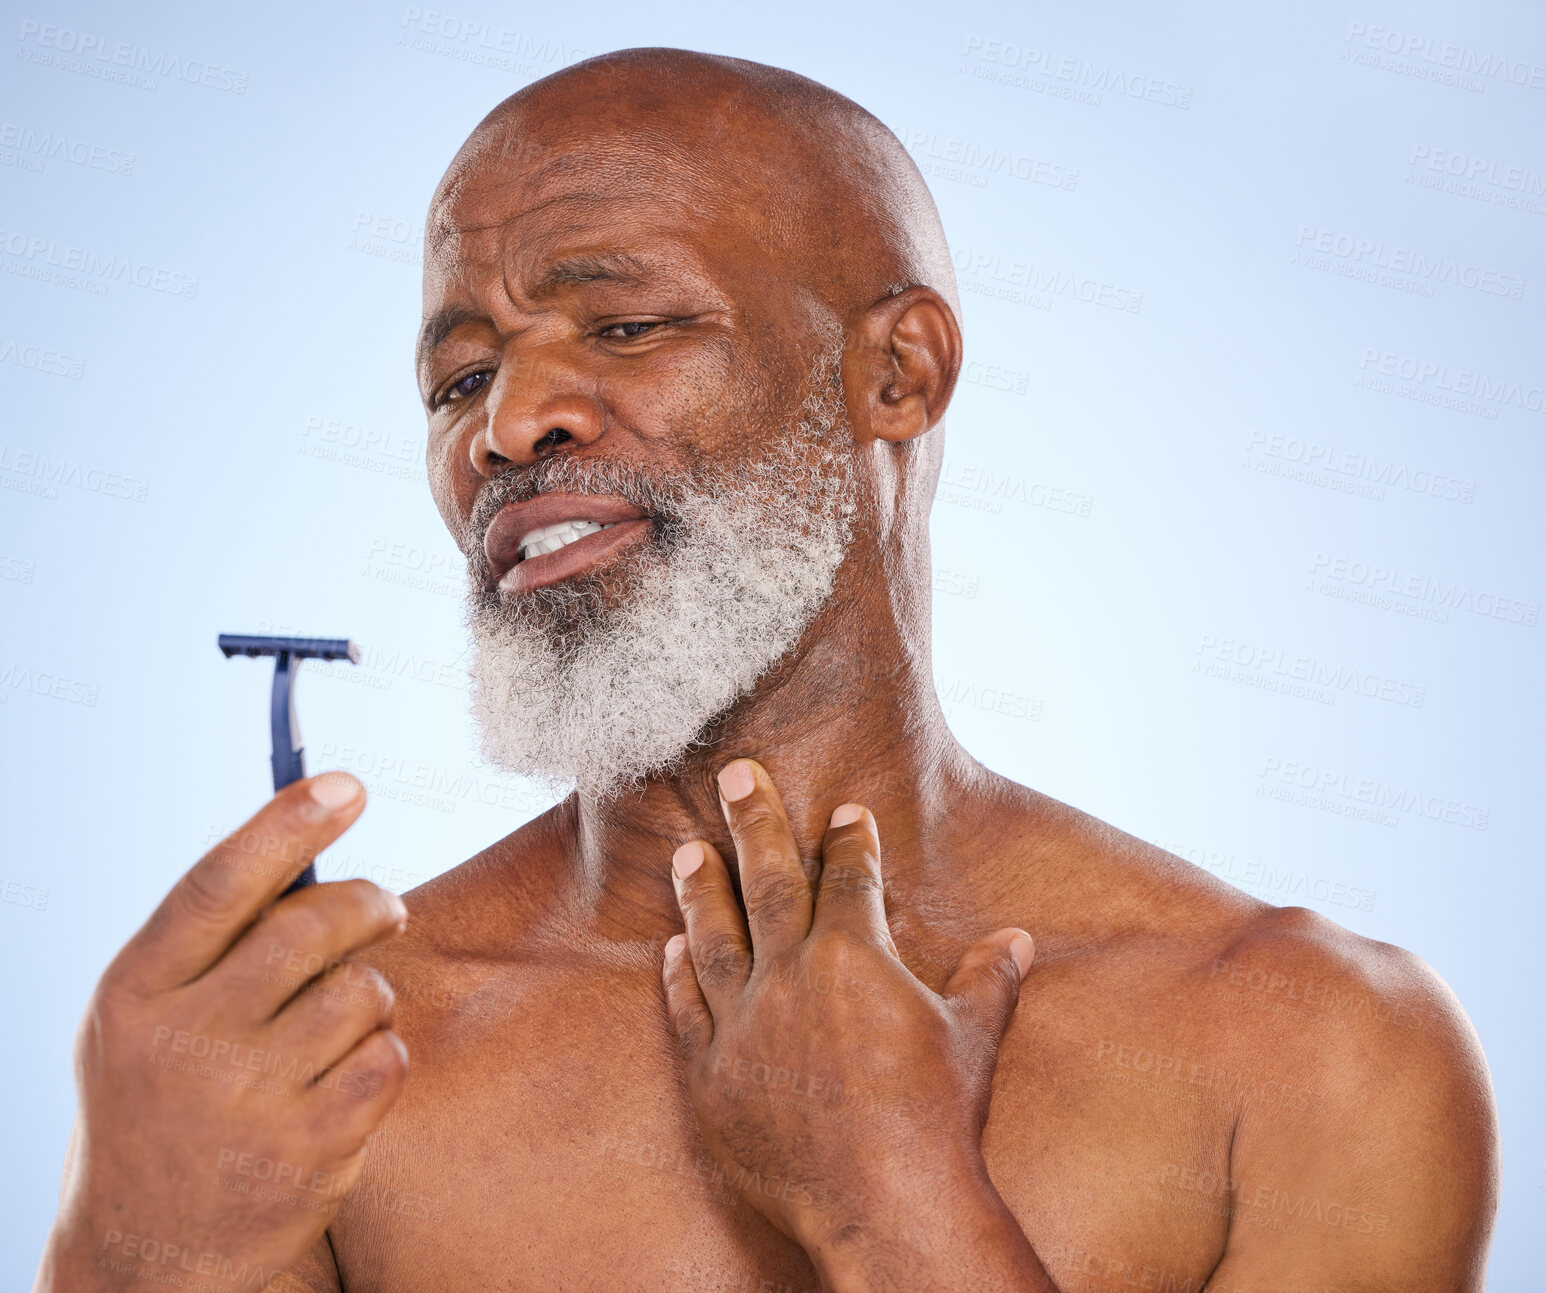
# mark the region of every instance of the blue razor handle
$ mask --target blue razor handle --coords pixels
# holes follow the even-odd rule
[[[360,649],[352,640],[222,634],[217,639],[219,647],[227,658],[239,655],[252,657],[275,656],[275,663],[270,710],[273,785],[276,794],[286,786],[306,776],[304,755],[295,707],[295,684],[301,662],[306,658],[360,662]],[[309,863],[301,874],[284,892],[289,893],[316,882],[315,865]]]

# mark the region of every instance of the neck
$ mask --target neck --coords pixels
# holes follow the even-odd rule
[[[731,758],[752,757],[764,765],[779,791],[802,858],[816,860],[832,809],[847,801],[869,806],[880,828],[887,889],[901,892],[922,882],[928,858],[942,854],[929,846],[945,817],[943,808],[979,769],[950,735],[932,681],[927,632],[907,632],[892,619],[890,600],[863,609],[883,612],[874,619],[855,614],[855,603],[838,596],[812,626],[804,641],[713,729],[707,745],[692,752],[671,775],[649,779],[641,789],[600,801],[573,800],[573,852],[565,906],[582,934],[628,941],[667,935],[681,927],[670,875],[671,855],[680,844],[697,837],[715,844],[735,875],[734,850],[718,803],[716,774]]]

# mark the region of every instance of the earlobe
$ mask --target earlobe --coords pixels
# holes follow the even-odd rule
[[[855,431],[868,437],[897,443],[920,436],[939,423],[950,400],[961,364],[961,337],[953,310],[934,289],[916,286],[877,302],[866,311],[852,340],[848,357],[852,370],[847,381],[850,408],[860,414]]]

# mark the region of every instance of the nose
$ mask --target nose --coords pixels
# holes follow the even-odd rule
[[[486,397],[486,422],[470,444],[473,468],[486,479],[496,475],[502,463],[528,465],[553,454],[594,443],[604,433],[605,412],[587,388],[578,371],[555,354],[528,348],[518,355],[507,356],[495,373]]]

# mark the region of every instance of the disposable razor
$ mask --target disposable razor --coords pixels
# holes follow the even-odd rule
[[[302,742],[295,707],[295,685],[301,662],[307,658],[348,661],[357,665],[360,658],[359,647],[352,640],[220,634],[217,643],[227,658],[238,655],[251,657],[274,656],[276,661],[271,694],[270,719],[272,742],[272,773],[275,793],[306,775]],[[287,894],[316,882],[315,865],[309,863],[301,874],[287,889]]]

